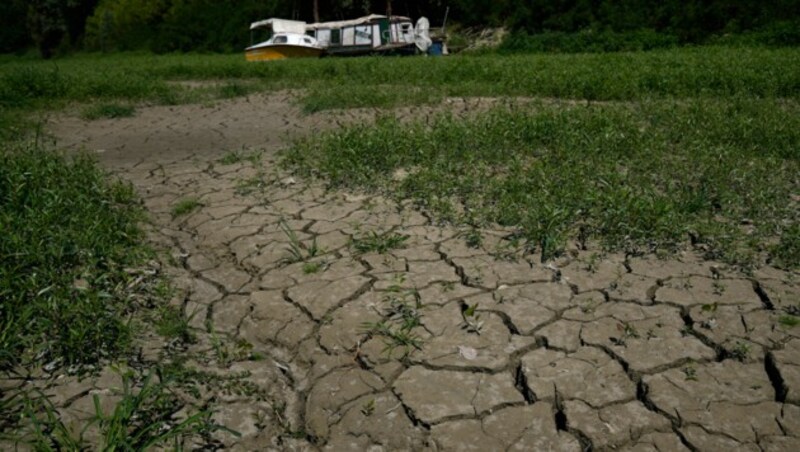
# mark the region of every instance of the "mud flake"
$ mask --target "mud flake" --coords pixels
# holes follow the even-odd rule
[[[334,311],[319,330],[320,344],[331,352],[341,352],[355,349],[360,344],[360,340],[365,336],[366,330],[365,324],[381,321],[383,311],[386,307],[381,294],[374,292],[368,292],[357,299]]]
[[[499,317],[490,313],[477,311],[482,323],[479,334],[467,331],[460,307],[456,304],[450,304],[444,307],[423,311],[422,321],[426,328],[435,335],[430,338],[426,338],[422,350],[414,353],[412,360],[434,366],[444,366],[500,370],[508,365],[509,356],[518,350],[535,344],[535,338],[513,336]],[[467,359],[459,351],[462,346],[476,350],[476,356],[472,359]]]
[[[407,416],[398,398],[390,392],[366,395],[348,404],[346,411],[339,422],[330,428],[330,439],[326,445],[325,450],[337,451],[342,450],[355,450],[350,447],[356,445],[359,450],[368,450],[370,446],[379,450],[419,450],[423,448],[422,439],[424,435],[411,421]]]
[[[232,296],[227,296],[215,303],[212,310],[212,321],[213,327],[216,331],[231,334],[235,334],[242,319],[250,313],[251,304],[250,297],[234,295]]]
[[[671,451],[688,452],[689,450],[681,441],[680,437],[673,433],[652,432],[644,435],[637,439],[635,443],[621,449],[630,452],[648,452]]]
[[[248,273],[238,269],[232,265],[228,264],[225,264],[210,270],[205,271],[201,274],[208,279],[215,282],[224,287],[227,292],[232,293],[238,292],[240,290],[252,279]]]
[[[304,283],[288,289],[288,296],[296,303],[302,306],[311,313],[315,320],[322,320],[326,313],[357,293],[370,281],[362,276],[354,276],[332,281],[321,280]]]
[[[666,306],[645,306],[618,304],[608,304],[597,311],[612,315],[584,325],[581,332],[581,339],[588,344],[603,347],[612,351],[630,365],[633,370],[641,372],[651,372],[687,360],[699,361],[712,359],[716,356],[714,350],[706,346],[696,338],[688,335],[684,336],[681,331],[684,324],[677,309]]]
[[[556,390],[564,400],[579,399],[593,406],[602,406],[610,403],[631,400],[636,396],[636,387],[627,376],[621,365],[600,350],[590,347],[583,347],[570,355],[545,349],[539,349],[528,353],[520,360],[528,385],[538,399],[555,400]]]
[[[628,443],[646,433],[653,432],[671,432],[671,425],[668,419],[650,411],[640,401],[633,401],[622,404],[609,406],[598,410],[593,408],[581,401],[575,400],[563,402],[569,428],[578,430],[591,440],[594,447],[598,449],[614,448]]]
[[[756,309],[761,308],[762,304],[755,291],[750,281],[741,279],[716,279],[694,276],[686,278],[679,278],[668,281],[656,291],[656,301],[690,307],[696,305],[740,305],[748,309]]]
[[[487,254],[468,257],[460,257],[452,259],[453,264],[460,268],[469,284],[480,287],[495,289],[502,285],[512,285],[537,282],[550,282],[553,278],[553,272],[541,266],[532,266],[527,262],[522,260],[515,262],[497,260]]]
[[[383,386],[382,381],[375,375],[364,370],[356,369],[343,369],[334,371],[315,382],[308,395],[306,402],[306,428],[311,435],[322,438],[327,438],[329,434],[331,425],[339,422],[346,413],[343,409],[347,404],[369,394],[379,391]]]
[[[761,449],[755,444],[742,444],[735,440],[726,436],[719,434],[710,433],[698,426],[691,425],[681,428],[681,432],[686,439],[688,443],[698,450],[705,451],[722,451],[747,452],[760,452]]]
[[[625,274],[612,285],[608,291],[609,298],[613,300],[638,302],[641,303],[651,303],[650,295],[652,290],[658,285],[657,280],[654,278],[632,274]]]
[[[253,343],[260,343],[265,344],[276,342],[291,348],[296,347],[302,339],[311,334],[314,324],[301,310],[284,299],[280,291],[260,291],[252,293],[249,300],[253,307],[252,313],[242,321],[240,329],[240,336]]]
[[[454,416],[473,416],[485,411],[511,403],[524,403],[522,396],[517,390],[510,375],[504,373],[493,375],[478,373],[447,371],[433,371],[417,366],[413,366],[404,372],[394,383],[395,391],[418,419],[427,424],[435,424]]]
[[[595,262],[589,262],[576,260],[559,269],[562,280],[577,287],[579,292],[605,289],[609,287],[627,272],[622,262],[600,258]]]
[[[545,339],[549,348],[550,347],[571,353],[576,352],[580,347],[580,332],[583,325],[579,322],[564,320],[560,320],[543,328],[537,332],[537,336]]]

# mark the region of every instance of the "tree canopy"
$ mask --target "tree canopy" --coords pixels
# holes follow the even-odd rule
[[[573,33],[589,30],[613,33],[645,30],[674,36],[679,43],[699,43],[713,35],[737,33],[783,24],[800,25],[800,0],[774,0],[767,2],[751,0],[504,0],[132,0],[6,0],[0,3],[0,52],[16,51],[36,45],[45,57],[60,48],[107,50],[147,49],[159,52],[180,51],[237,51],[248,43],[247,23],[269,17],[291,18],[309,21],[347,19],[370,13],[390,13],[415,18],[425,15],[434,24],[441,23],[449,6],[449,19],[467,27],[506,26],[517,31],[532,34],[547,32]]]

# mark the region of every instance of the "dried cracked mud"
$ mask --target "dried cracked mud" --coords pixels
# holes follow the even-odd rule
[[[136,186],[152,216],[151,240],[171,252],[175,264],[168,270],[181,294],[171,301],[190,318],[199,340],[183,352],[196,358],[195,367],[220,376],[238,375],[238,391],[221,384],[183,395],[188,405],[213,407],[215,421],[240,433],[241,437],[215,432],[216,446],[238,450],[661,450],[800,450],[800,329],[782,325],[779,318],[800,308],[800,275],[767,267],[747,275],[686,253],[668,260],[572,250],[566,258],[550,263],[509,253],[508,230],[485,230],[482,246],[469,248],[461,230],[439,225],[419,211],[372,194],[326,191],[320,181],[303,180],[278,168],[276,150],[289,139],[336,127],[341,113],[301,115],[289,94],[269,94],[222,102],[212,107],[185,106],[142,109],[135,118],[91,122],[61,117],[49,127],[63,146],[97,152],[101,162]],[[93,393],[107,391],[111,381],[103,374],[91,382],[59,381],[54,392],[65,412],[86,409]],[[356,254],[352,242],[372,232],[404,235],[403,246],[380,253]],[[410,311],[419,321],[409,330],[421,347],[405,347],[373,327],[381,322],[397,334],[399,320]],[[226,151],[242,148],[265,149],[262,160],[225,165],[218,160]],[[173,205],[185,198],[196,198],[201,205],[188,215],[172,217]],[[305,261],[291,263],[289,229]],[[480,107],[479,100],[451,102],[460,113]],[[164,359],[166,347],[142,351],[146,359]],[[350,112],[351,121],[368,119],[370,112]],[[220,357],[218,337],[232,343]]]

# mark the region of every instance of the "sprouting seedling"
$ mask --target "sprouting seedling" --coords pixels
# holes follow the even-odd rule
[[[280,227],[289,240],[287,247],[290,255],[286,260],[287,263],[291,263],[302,262],[322,254],[323,250],[318,246],[316,237],[314,237],[309,246],[300,241],[295,231],[290,228],[287,222],[282,218],[280,222]]]
[[[627,345],[627,340],[631,338],[638,338],[640,337],[634,326],[627,322],[620,322],[622,323],[617,323],[616,328],[621,334],[619,338],[610,338],[611,342],[617,345],[623,346],[623,347]]]
[[[478,303],[471,306],[463,302],[462,303],[462,316],[463,320],[462,329],[466,330],[469,333],[474,333],[479,335],[482,329],[483,323],[480,319],[480,315],[476,311],[478,307]]]
[[[374,413],[375,409],[375,401],[374,399],[370,399],[370,400],[363,404],[361,408],[361,413],[365,416],[370,416]]]
[[[685,375],[685,379],[691,381],[697,381],[696,370],[693,366],[687,366],[682,369],[682,370]]]

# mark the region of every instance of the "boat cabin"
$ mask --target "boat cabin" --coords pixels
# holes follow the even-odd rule
[[[413,47],[415,42],[415,33],[414,26],[410,18],[401,16],[387,16],[374,14],[351,20],[314,23],[305,25],[305,32],[309,35],[315,37],[319,45],[323,47],[328,54],[351,54],[368,53],[375,51],[398,49]]]
[[[273,18],[254,22],[250,25],[251,37],[251,46],[255,44],[264,42],[272,38],[277,34],[293,34],[306,35],[306,22]]]

